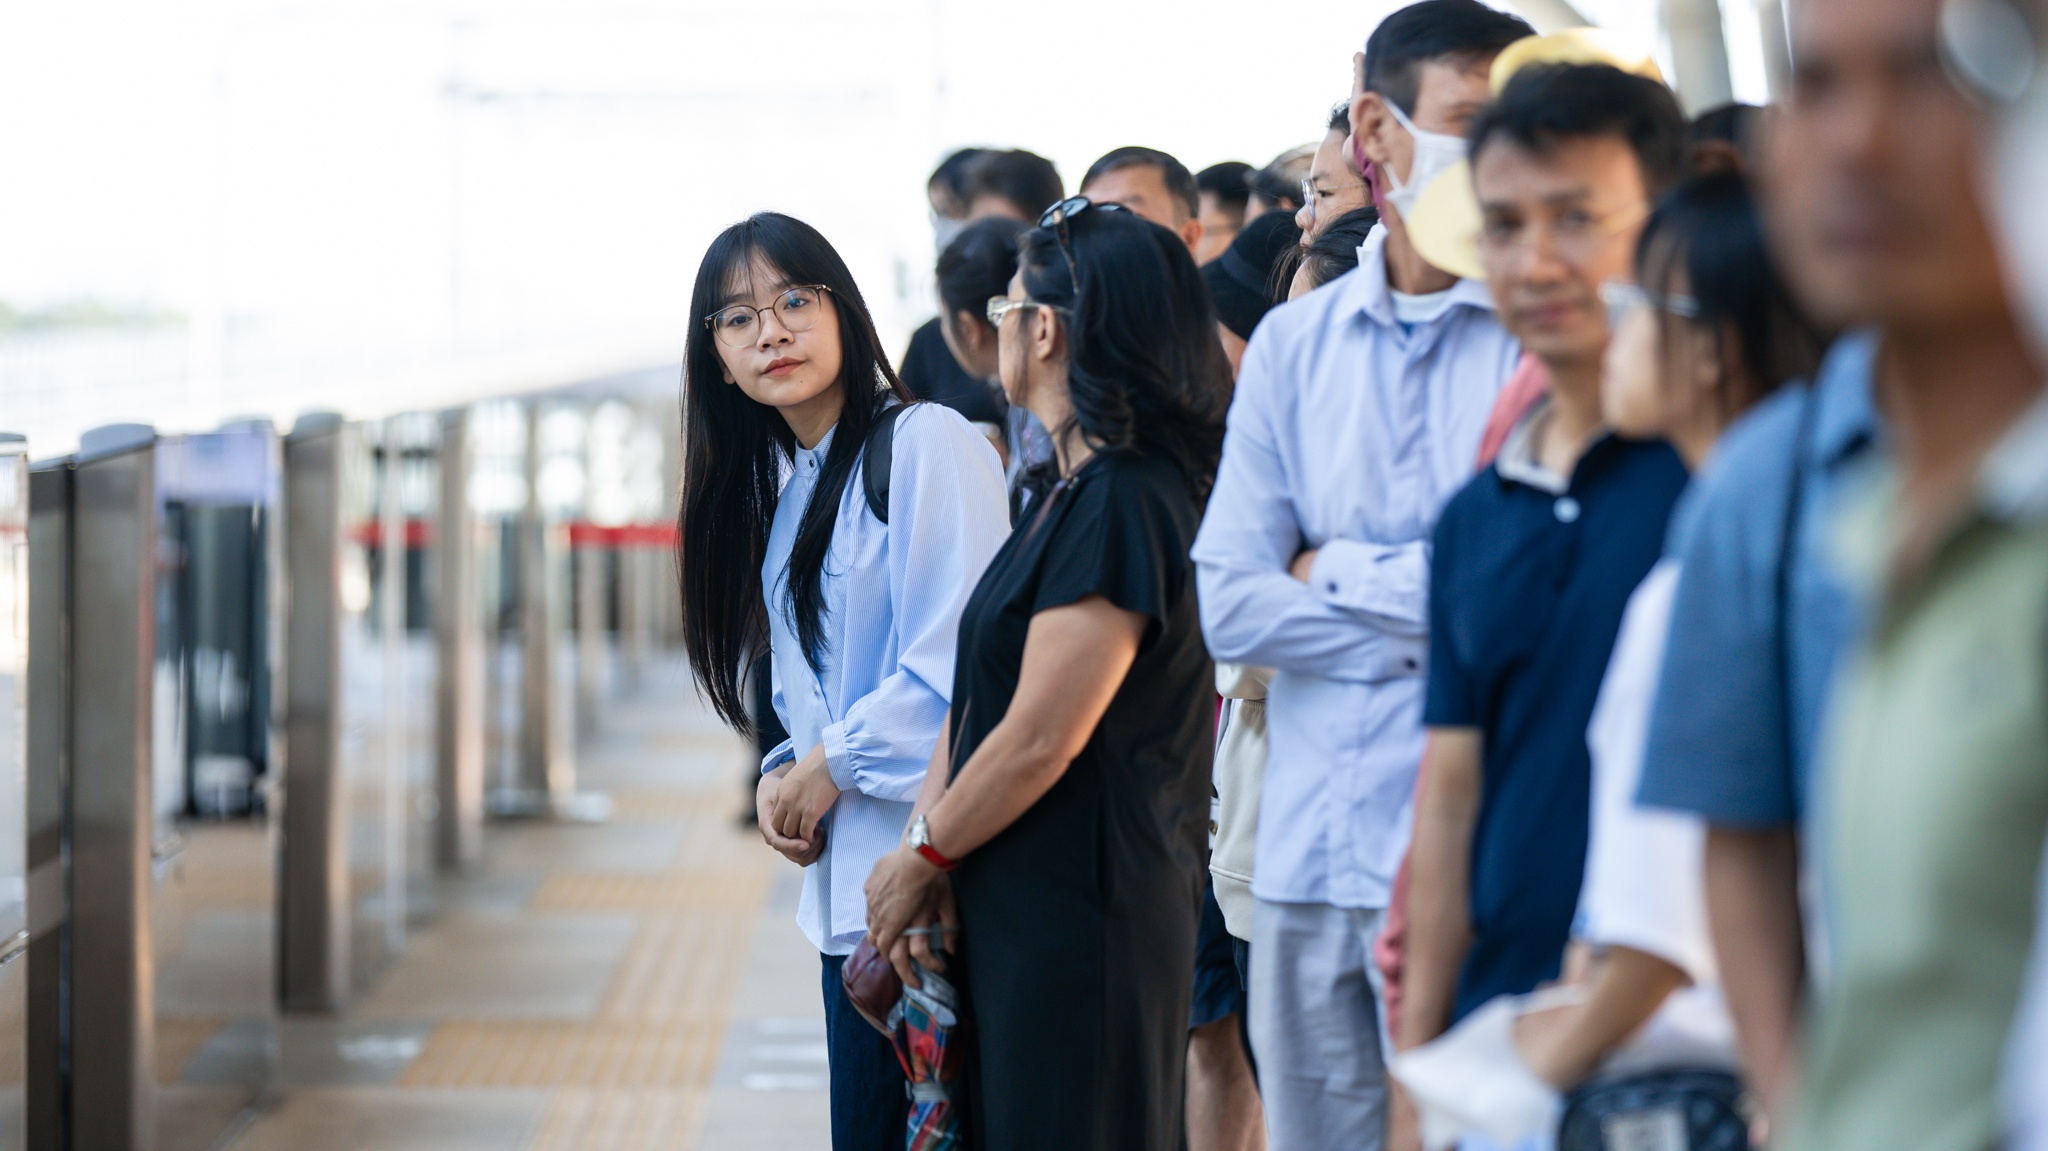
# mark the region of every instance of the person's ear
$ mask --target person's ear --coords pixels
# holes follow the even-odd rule
[[[1204,235],[1205,229],[1203,224],[1199,218],[1190,218],[1180,226],[1180,235],[1191,254],[1198,249]]]
[[[1050,361],[1056,355],[1058,334],[1056,314],[1049,308],[1041,308],[1032,309],[1034,322],[1033,337],[1033,349],[1034,357],[1041,361]]]
[[[1376,165],[1385,165],[1390,161],[1391,155],[1384,140],[1388,127],[1392,120],[1383,97],[1377,93],[1359,90],[1354,92],[1350,116],[1352,140],[1359,151]]]

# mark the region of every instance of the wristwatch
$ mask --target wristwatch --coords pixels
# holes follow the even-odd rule
[[[958,867],[958,861],[948,858],[930,844],[927,818],[921,814],[908,826],[904,840],[905,844],[943,872],[950,872]]]

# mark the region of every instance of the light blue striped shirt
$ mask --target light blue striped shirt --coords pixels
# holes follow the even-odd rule
[[[869,512],[858,463],[844,488],[823,571],[824,641],[816,670],[806,660],[790,613],[787,567],[797,530],[837,429],[811,449],[798,448],[771,525],[761,578],[768,597],[776,712],[792,737],[764,758],[763,771],[823,744],[828,771],[843,793],[827,817],[826,852],[806,870],[797,921],[815,947],[825,954],[849,954],[865,932],[864,884],[877,860],[897,845],[922,782],[950,700],[960,612],[1009,530],[1007,495],[999,458],[985,435],[941,404],[919,404],[901,416],[894,431],[887,526]]]
[[[1429,540],[1442,505],[1474,476],[1477,450],[1497,393],[1519,361],[1519,345],[1496,321],[1485,284],[1461,280],[1431,319],[1400,323],[1385,272],[1383,230],[1376,229],[1360,250],[1360,266],[1329,285],[1269,312],[1254,333],[1242,362],[1217,481],[1194,549],[1204,633],[1214,659],[1276,669],[1268,693],[1269,760],[1261,795],[1252,891],[1260,900],[1384,908],[1411,832],[1413,787],[1423,748],[1421,706],[1426,673]],[[1320,549],[1307,584],[1288,574],[1293,559],[1304,548]]]

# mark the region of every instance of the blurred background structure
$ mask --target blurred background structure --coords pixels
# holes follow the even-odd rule
[[[745,7],[694,0],[374,0],[340,7],[279,0],[80,0],[0,9],[0,557],[0,1147],[90,1151],[798,1148],[823,1145],[823,1045],[815,957],[788,919],[796,877],[733,825],[752,751],[696,705],[675,642],[672,571],[678,372],[696,261],[717,230],[764,207],[810,220],[845,254],[894,346],[934,312],[926,173],[957,146],[1026,147],[1054,159],[1071,190],[1096,155],[1138,142],[1202,167],[1227,158],[1257,163],[1318,136],[1369,29],[1396,1],[1271,10],[1215,0],[1111,0],[1082,9],[1029,10],[948,0],[797,0]],[[1594,21],[1653,46],[1691,108],[1768,97],[1785,66],[1780,0],[1519,0],[1543,30]]]
[[[551,386],[679,362],[689,284],[704,245],[724,224],[762,207],[789,211],[819,226],[848,258],[888,336],[899,341],[933,312],[924,176],[945,151],[974,144],[1028,147],[1053,159],[1071,186],[1097,154],[1129,142],[1165,148],[1196,168],[1230,157],[1258,162],[1318,135],[1321,111],[1348,91],[1348,57],[1391,1],[1264,12],[1238,3],[1126,0],[1046,19],[954,0],[797,0],[764,8],[675,0],[372,3],[331,7],[264,0],[200,0],[170,8],[128,0],[13,5],[0,15],[0,138],[13,176],[0,185],[0,425],[30,436],[36,454],[68,449],[85,427],[126,418],[189,431],[243,415],[288,420],[314,407],[368,416]],[[1524,0],[1519,6],[1543,27],[1593,20],[1653,43],[1697,104],[1767,96],[1776,0]]]

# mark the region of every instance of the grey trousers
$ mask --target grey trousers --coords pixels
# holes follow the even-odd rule
[[[1250,1037],[1257,1061],[1266,1122],[1268,1151],[1379,1151],[1384,1145],[1388,1109],[1384,1054],[1391,1046],[1382,1023],[1380,974],[1371,960],[1371,948],[1385,921],[1384,909],[1347,909],[1321,904],[1275,903],[1260,899],[1254,907],[1249,996]]]

